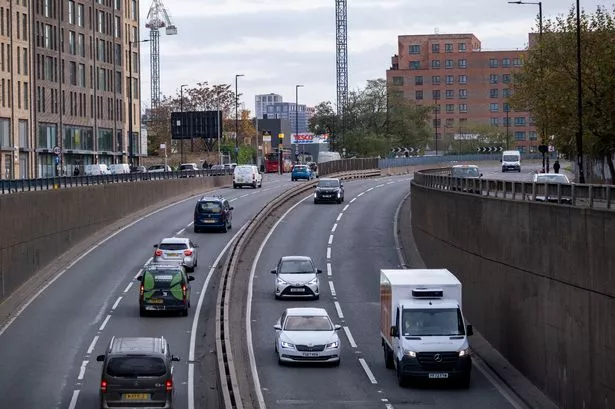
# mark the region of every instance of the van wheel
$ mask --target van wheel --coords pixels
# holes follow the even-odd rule
[[[140,308],[139,315],[142,317],[146,316],[146,310],[144,308]]]
[[[393,369],[394,367],[394,359],[392,351],[385,345],[383,347],[384,355],[385,367],[388,369]]]
[[[194,229],[194,233],[199,233],[200,231],[200,229],[198,227],[194,226],[193,231]]]
[[[469,373],[458,380],[458,387],[462,389],[468,389],[470,386],[471,377]]]
[[[180,313],[181,315],[182,316],[188,316],[188,313],[189,311],[187,306],[183,311],[182,309]]]
[[[239,187],[235,184],[233,184],[233,189],[237,189]]]
[[[407,383],[406,377],[401,373],[401,367],[398,361],[397,370],[396,370],[398,385],[401,387],[405,387]]]

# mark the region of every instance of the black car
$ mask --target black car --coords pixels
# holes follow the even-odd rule
[[[232,214],[233,208],[225,198],[217,196],[203,196],[196,202],[194,213],[194,222],[193,226],[195,234],[206,229],[220,229],[225,233],[232,228]]]
[[[329,202],[342,203],[344,200],[344,189],[343,184],[341,180],[337,178],[323,178],[319,180],[319,181],[315,189],[314,196],[314,203],[317,204],[323,202]]]

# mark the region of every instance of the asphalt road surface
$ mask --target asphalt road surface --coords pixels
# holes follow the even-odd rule
[[[512,397],[505,398],[491,382],[475,367],[472,374],[470,390],[460,390],[440,385],[415,389],[398,387],[394,371],[385,369],[379,331],[379,269],[384,268],[400,268],[394,235],[394,216],[396,208],[409,189],[409,177],[406,175],[345,182],[345,203],[314,205],[311,197],[301,202],[282,220],[266,244],[257,262],[254,279],[250,318],[255,361],[263,401],[267,409],[306,408],[349,409],[353,408],[378,409],[407,409],[421,407],[468,409],[483,408],[506,409],[518,407]],[[337,367],[312,365],[302,366],[279,366],[274,349],[274,324],[286,307],[313,306],[325,308],[334,322],[343,325],[340,335],[342,346],[341,365]],[[323,272],[321,276],[321,295],[319,300],[275,300],[273,293],[273,277],[269,272],[283,255],[309,255]]]
[[[181,362],[175,362],[176,408],[188,408],[188,361],[192,326],[200,293],[208,289],[204,285],[212,264],[231,239],[268,201],[294,185],[288,176],[266,175],[261,189],[223,189],[213,192],[227,197],[234,208],[233,229],[226,233],[193,233],[191,224],[196,197],[153,214],[129,227],[95,248],[83,258],[72,266],[25,309],[21,315],[7,328],[0,328],[0,407],[25,409],[76,408],[98,408],[98,389],[100,378],[101,364],[96,361],[96,355],[103,353],[112,336],[164,336],[169,342],[172,353],[181,357]],[[153,245],[161,238],[175,235],[189,237],[200,246],[197,270],[192,284],[191,309],[188,317],[175,316],[139,317],[137,273],[152,255]],[[216,292],[210,289],[205,298],[215,298]],[[215,368],[211,368],[211,376],[218,376]],[[210,315],[211,311],[203,311],[203,315]],[[197,395],[200,385],[195,385]]]

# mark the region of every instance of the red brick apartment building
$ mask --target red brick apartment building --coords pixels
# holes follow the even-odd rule
[[[500,127],[504,136],[508,127],[510,148],[516,147],[523,152],[535,152],[539,143],[537,131],[528,112],[517,112],[509,108],[507,100],[512,91],[512,75],[515,69],[522,67],[525,50],[482,51],[480,40],[472,34],[432,34],[430,35],[404,35],[398,37],[398,54],[392,57],[392,67],[387,72],[387,83],[417,104],[434,106],[437,113],[437,123],[435,112],[432,119],[435,134],[436,129],[440,149],[456,148],[458,144],[462,143],[472,124],[486,124]],[[427,143],[434,150],[433,143]]]

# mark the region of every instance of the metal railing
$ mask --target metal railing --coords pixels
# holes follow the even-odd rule
[[[447,155],[429,156],[415,156],[396,158],[387,158],[378,160],[378,168],[383,169],[387,168],[411,166],[422,165],[428,165],[440,163],[463,162],[497,161],[499,161],[502,157],[502,153],[486,154]],[[540,153],[527,153],[522,155],[522,160],[535,160],[543,158]]]
[[[206,169],[202,170],[179,171],[165,172],[153,172],[99,175],[83,176],[65,176],[48,178],[26,179],[0,180],[0,193],[4,194],[11,193],[44,190],[62,189],[93,185],[113,183],[125,183],[139,181],[164,180],[171,179],[180,179],[198,177],[220,176],[233,174],[233,169]]]
[[[318,170],[319,176],[325,176],[334,173],[361,170],[367,170],[378,169],[378,158],[354,158],[352,159],[347,159],[337,160],[320,163],[318,165]]]
[[[615,186],[609,185],[542,183],[500,180],[494,180],[478,178],[460,178],[450,176],[451,168],[442,168],[438,169],[429,169],[415,172],[413,182],[420,186],[442,190],[453,191],[458,193],[475,194],[487,197],[527,201],[545,202],[559,205],[612,210],[615,203]]]

